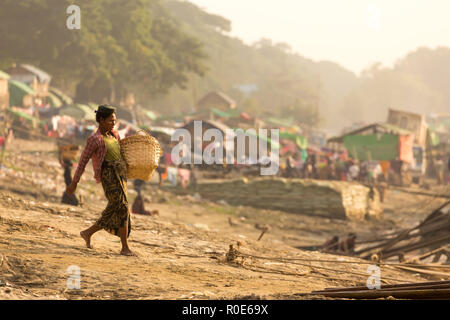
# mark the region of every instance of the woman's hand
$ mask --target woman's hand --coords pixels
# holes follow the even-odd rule
[[[66,192],[66,193],[69,197],[70,196],[75,193],[76,187],[77,189],[77,184],[73,182],[67,187]]]

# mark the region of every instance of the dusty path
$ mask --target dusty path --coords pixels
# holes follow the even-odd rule
[[[281,243],[268,240],[258,242],[245,235],[219,231],[206,231],[202,225],[193,226],[169,222],[164,219],[133,215],[133,230],[130,243],[139,257],[124,257],[119,255],[120,246],[119,239],[102,231],[93,237],[94,250],[87,249],[78,234],[79,230],[89,225],[96,217],[95,208],[71,210],[61,205],[24,202],[9,195],[1,195],[0,251],[2,255],[1,280],[3,286],[0,290],[0,298],[76,298],[165,299],[209,299],[234,298],[253,295],[265,298],[277,298],[294,297],[295,293],[306,292],[332,286],[349,286],[365,282],[367,265],[338,265],[329,263],[311,264],[346,271],[342,273],[308,266],[295,265],[274,260],[249,260],[242,265],[223,262],[229,244],[239,241],[243,244],[240,250],[253,255],[275,257],[290,257],[335,260],[339,257],[319,253],[299,251]],[[81,290],[68,290],[66,284],[68,276],[67,268],[73,265],[79,266],[81,271]],[[420,279],[409,274],[385,269],[382,276],[403,280],[414,281]],[[346,272],[355,272],[363,275],[350,274]]]
[[[239,298],[292,299],[301,298],[294,294],[330,287],[364,285],[368,277],[367,264],[352,264],[306,261],[283,262],[278,259],[247,258],[243,261],[225,262],[225,256],[230,244],[240,243],[239,251],[256,256],[342,261],[361,261],[356,259],[294,249],[292,245],[302,245],[320,242],[334,232],[344,234],[353,229],[368,237],[385,231],[386,227],[395,228],[395,222],[389,218],[382,222],[359,225],[348,222],[241,207],[235,208],[190,198],[181,198],[159,191],[153,187],[146,188],[146,194],[153,201],[146,206],[159,211],[159,216],[153,217],[134,215],[130,244],[139,257],[126,257],[119,255],[120,243],[118,238],[100,230],[93,238],[94,249],[86,248],[79,232],[94,222],[98,217],[105,204],[100,186],[88,182],[92,175],[90,167],[83,178],[81,191],[86,199],[83,207],[72,207],[59,204],[63,172],[54,163],[51,145],[39,145],[42,164],[37,166],[27,156],[36,145],[24,143],[8,156],[23,175],[8,173],[0,177],[0,299],[230,299]],[[382,281],[388,283],[427,280],[416,275],[388,267],[381,267]],[[81,274],[81,289],[67,289],[68,266],[79,266]],[[258,223],[271,225],[270,231],[258,242],[261,230],[254,226]],[[39,181],[46,177],[55,182],[53,187]]]

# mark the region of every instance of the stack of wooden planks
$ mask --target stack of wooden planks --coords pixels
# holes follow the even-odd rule
[[[374,188],[370,188],[357,183],[334,181],[299,179],[286,179],[275,177],[263,177],[249,180],[245,179],[223,180],[206,180],[198,182],[194,190],[180,188],[172,191],[182,194],[198,192],[203,198],[214,201],[224,200],[231,205],[242,205],[302,214],[361,221],[368,219],[380,219],[382,215],[382,209],[380,204],[378,191]]]
[[[379,261],[388,259],[392,257],[398,257],[401,262],[409,262],[413,261],[417,262],[431,256],[435,258],[433,262],[438,262],[441,255],[446,254],[449,260],[450,256],[449,246],[450,244],[450,200],[435,210],[423,221],[416,226],[410,229],[402,231],[392,235],[388,238],[380,241],[378,244],[355,251],[355,254],[365,259],[370,259]],[[406,260],[405,255],[411,253],[417,252],[422,251],[418,256]]]
[[[380,286],[380,289],[369,289],[365,287],[327,288],[320,291],[312,291],[309,295],[317,296],[318,295],[333,298],[367,299],[375,299],[392,297],[399,299],[450,299],[450,281],[430,281],[431,282],[397,284]]]

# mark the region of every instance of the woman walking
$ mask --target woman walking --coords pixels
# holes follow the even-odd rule
[[[91,243],[91,238],[94,233],[102,229],[121,238],[122,248],[120,254],[128,256],[136,255],[130,249],[128,245],[127,240],[131,230],[131,222],[127,196],[127,182],[126,178],[127,170],[126,164],[121,155],[119,142],[120,138],[118,132],[113,129],[116,122],[115,108],[107,105],[101,105],[96,112],[96,119],[99,124],[98,130],[88,138],[86,146],[83,151],[76,171],[72,182],[67,188],[66,192],[69,195],[73,194],[89,160],[92,158],[92,162],[96,181],[102,184],[108,203],[100,218],[89,228],[81,232],[80,235],[85,240],[87,248],[92,248]]]

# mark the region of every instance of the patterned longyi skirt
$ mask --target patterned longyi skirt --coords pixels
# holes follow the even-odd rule
[[[108,201],[107,206],[102,213],[101,217],[97,220],[96,224],[110,233],[116,236],[119,236],[119,229],[125,226],[125,223],[128,222],[128,237],[131,231],[131,219],[127,195],[127,169],[126,164],[123,160],[117,161],[109,161],[105,160],[102,165],[101,180],[105,195]]]

